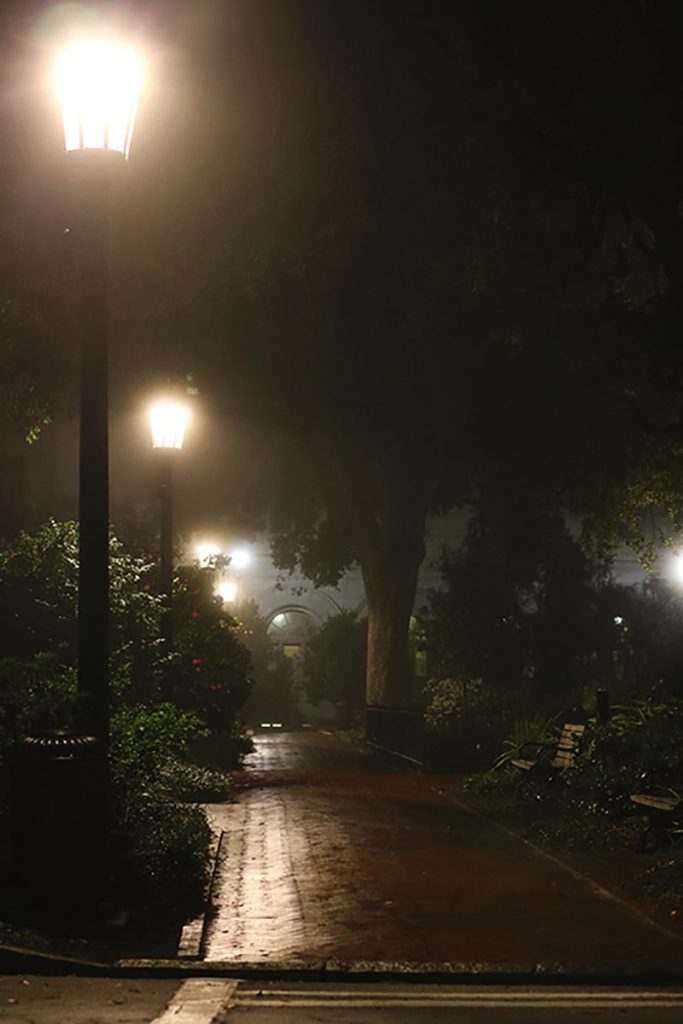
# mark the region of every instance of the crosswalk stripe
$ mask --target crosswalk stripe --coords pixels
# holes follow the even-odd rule
[[[192,978],[182,983],[161,1015],[154,1020],[151,1024],[212,1024],[228,1003],[238,984],[234,979],[210,979]]]

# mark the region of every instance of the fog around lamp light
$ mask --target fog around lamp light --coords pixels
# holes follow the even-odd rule
[[[671,571],[676,581],[679,586],[683,585],[683,550],[673,557],[671,565]]]
[[[200,567],[206,568],[210,566],[213,559],[218,558],[221,554],[221,549],[217,545],[210,543],[201,543],[197,545],[196,552],[197,557]]]
[[[232,565],[237,569],[241,569],[245,568],[250,564],[252,559],[251,553],[246,547],[242,547],[233,550],[230,555]]]
[[[237,594],[237,583],[230,581],[225,581],[220,583],[217,589],[217,593],[225,603],[232,603],[235,601]]]
[[[89,38],[72,42],[61,53],[55,69],[55,83],[62,110],[66,150],[95,149],[121,152],[126,159],[129,154],[135,118],[144,76],[143,62],[136,52],[123,44],[101,38]]]
[[[150,408],[150,422],[152,434],[152,443],[154,448],[160,448],[181,449],[183,445],[186,429],[189,418],[189,413],[186,407],[176,402],[167,401],[157,403]]]

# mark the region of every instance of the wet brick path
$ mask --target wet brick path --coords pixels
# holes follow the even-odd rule
[[[493,823],[437,793],[436,778],[395,767],[323,733],[301,732],[260,737],[247,765],[245,789],[237,804],[212,807],[213,823],[225,831],[203,946],[205,960],[245,962],[309,962],[324,959],[488,965],[495,969],[542,967],[586,970],[680,972],[683,968],[683,943]]]

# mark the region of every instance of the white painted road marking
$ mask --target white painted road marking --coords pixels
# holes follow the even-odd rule
[[[584,991],[570,991],[554,992],[543,989],[528,991],[480,990],[464,989],[460,991],[407,991],[333,990],[327,992],[323,989],[302,991],[270,989],[236,989],[230,1005],[242,1008],[250,1007],[303,1009],[324,1008],[366,1009],[379,1008],[439,1008],[610,1009],[683,1008],[683,992],[651,991],[628,992]]]
[[[212,1024],[227,1005],[238,983],[232,979],[207,979],[193,978],[182,983],[162,1014],[154,1020],[151,1024]]]

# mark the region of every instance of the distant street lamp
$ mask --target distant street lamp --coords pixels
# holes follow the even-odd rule
[[[108,193],[110,177],[128,157],[143,76],[143,63],[133,50],[118,42],[100,37],[72,41],[62,52],[55,69],[55,83],[62,111],[67,159],[74,186],[74,208],[80,288],[81,355],[80,396],[79,518],[80,527],[78,621],[78,684],[88,718],[89,727],[106,748],[109,729],[109,523],[108,494]]]
[[[160,586],[163,603],[161,633],[166,653],[170,652],[173,640],[173,466],[177,454],[182,448],[189,417],[187,406],[175,400],[165,400],[155,403],[149,410],[153,449],[159,450],[160,470]],[[172,696],[169,676],[166,672],[162,681],[162,698],[168,699]]]

